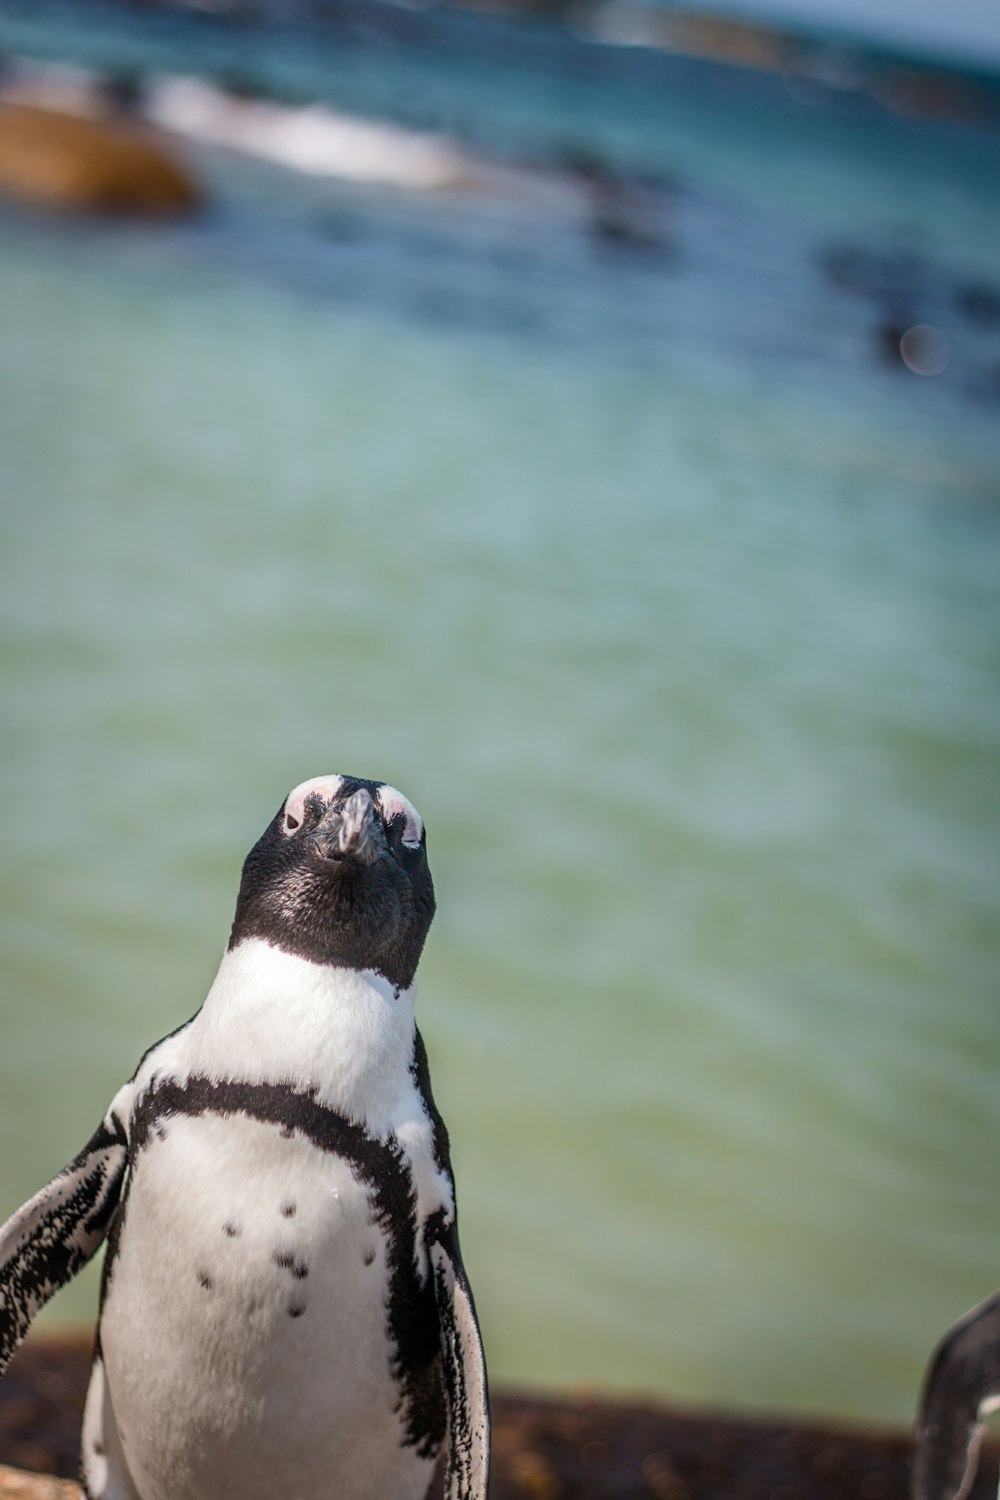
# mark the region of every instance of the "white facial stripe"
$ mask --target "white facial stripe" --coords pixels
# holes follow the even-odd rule
[[[401,841],[409,847],[416,848],[420,846],[423,830],[423,821],[412,804],[407,798],[392,786],[385,784],[377,789],[376,797],[384,819],[388,823],[393,818],[401,813],[405,816],[406,823]]]
[[[303,822],[305,803],[308,797],[313,794],[318,794],[328,803],[336,794],[343,780],[342,776],[335,774],[312,778],[300,784],[287,797],[284,809],[285,821],[294,820],[295,825]]]

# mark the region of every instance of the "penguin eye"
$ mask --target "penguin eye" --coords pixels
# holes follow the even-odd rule
[[[388,829],[393,841],[401,850],[410,855],[418,853],[421,846],[419,837],[414,841],[412,828],[404,814],[398,814],[388,823]]]
[[[391,830],[394,838],[398,837],[407,853],[416,853],[421,847],[423,831],[423,823],[413,804],[394,788],[383,783],[378,790],[378,799],[387,831]]]
[[[280,824],[282,835],[288,836],[320,817],[325,809],[336,796],[343,779],[340,775],[313,778],[303,782],[289,793],[286,799]]]
[[[326,802],[323,796],[312,784],[306,783],[304,795],[301,788],[290,795],[286,802],[280,828],[284,836],[290,836],[302,828],[311,827],[321,818],[326,808]]]

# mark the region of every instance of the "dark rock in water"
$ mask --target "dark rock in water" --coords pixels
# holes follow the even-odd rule
[[[871,249],[846,243],[825,250],[818,257],[820,268],[833,284],[847,291],[879,301],[893,302],[897,299],[927,295],[932,269],[917,256],[905,251]]]
[[[899,366],[901,362],[900,348],[903,337],[915,319],[896,316],[888,316],[877,323],[874,330],[874,343],[877,354],[882,362],[891,366]]]
[[[215,81],[220,89],[235,99],[251,101],[266,100],[270,102],[304,102],[299,99],[284,101],[280,93],[276,93],[265,85],[264,81],[253,73],[235,66],[230,66],[219,70],[215,76]]]
[[[493,1393],[494,1438],[491,1500],[908,1500],[911,1442],[907,1435],[782,1420],[740,1417],[581,1394],[558,1397]],[[19,1351],[0,1387],[0,1459],[24,1469],[64,1476],[75,1476],[83,1402],[91,1358],[90,1339],[34,1337]],[[969,1500],[995,1500],[1000,1453],[985,1448]],[[0,1489],[0,1499],[31,1500],[30,1492]],[[53,1491],[51,1500],[69,1500],[70,1492]]]
[[[955,302],[964,315],[979,326],[1000,326],[1000,288],[994,287],[984,282],[968,282],[962,284],[956,289]]]
[[[171,146],[152,132],[120,119],[73,116],[25,105],[0,104],[0,195],[63,210],[134,216],[168,216],[191,212],[201,197],[194,180],[174,156]]]
[[[563,164],[578,181],[588,202],[591,227],[596,239],[640,251],[661,251],[667,247],[662,228],[662,204],[659,184],[645,178],[618,175],[591,153],[577,149],[563,153]]]
[[[147,81],[141,70],[123,67],[102,75],[99,85],[100,94],[108,109],[119,116],[139,117],[146,101]]]

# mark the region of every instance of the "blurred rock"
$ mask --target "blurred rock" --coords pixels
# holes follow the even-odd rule
[[[196,183],[174,155],[166,140],[129,122],[109,117],[79,117],[21,104],[1,104],[0,109],[0,195],[63,210],[134,216],[167,216],[191,212],[201,198]]]
[[[931,266],[917,254],[897,249],[871,248],[849,243],[840,243],[824,250],[819,257],[820,268],[832,284],[852,293],[878,301],[887,301],[895,305],[903,298],[910,301],[938,291]]]
[[[570,149],[563,154],[563,163],[579,184],[585,201],[591,230],[597,239],[640,251],[660,251],[666,248],[666,237],[663,231],[663,185],[633,176],[628,177],[614,173],[596,155],[580,149]]]
[[[81,1492],[78,1486],[70,1481],[55,1479],[48,1476],[28,1473],[0,1465],[0,1500],[81,1500]]]
[[[961,284],[956,290],[955,299],[960,310],[974,323],[983,327],[1000,326],[1000,288],[994,287],[984,282],[972,281]]]

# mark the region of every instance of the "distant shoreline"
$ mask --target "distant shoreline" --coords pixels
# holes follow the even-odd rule
[[[493,1391],[494,1442],[491,1500],[717,1500],[843,1500],[908,1500],[910,1439],[900,1432],[681,1408],[602,1395],[590,1388],[557,1396]],[[91,1354],[90,1336],[41,1332],[29,1338],[0,1384],[0,1464],[72,1479],[76,1475],[78,1436]],[[969,1500],[994,1500],[1000,1449],[987,1447]]]
[[[335,10],[304,0],[290,6],[273,0],[217,0],[209,7],[201,0],[141,0],[142,19],[184,17],[185,24],[217,34],[220,27],[235,34],[264,30],[305,30],[348,41],[361,37],[394,46],[432,46],[451,18],[458,19],[466,43],[479,26],[477,42],[486,54],[503,41],[504,28],[534,21],[564,30],[584,43],[612,48],[638,48],[681,59],[779,75],[797,103],[819,105],[833,98],[856,95],[893,114],[1000,129],[1000,63],[957,54],[935,55],[930,49],[791,20],[765,20],[727,10],[725,0],[715,9],[661,3],[657,0],[407,0],[339,0]],[[263,79],[240,76],[252,97],[280,103],[308,102],[268,88]],[[135,0],[113,0],[109,10],[127,16],[141,9]],[[209,69],[203,77],[225,86]]]

